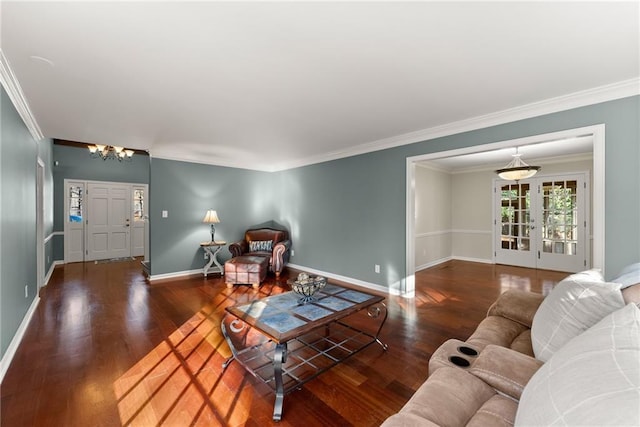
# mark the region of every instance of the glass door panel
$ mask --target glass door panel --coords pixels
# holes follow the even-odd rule
[[[579,271],[588,266],[587,245],[588,247],[586,228],[587,224],[586,207],[588,203],[588,194],[586,190],[586,174],[568,174],[563,176],[532,179],[518,182],[496,181],[496,224],[495,259],[496,263],[572,272]]]
[[[70,181],[65,180],[65,194],[64,215],[65,219],[64,226],[64,261],[68,263],[73,262],[80,262],[84,261],[85,251],[84,228],[85,224],[85,186],[84,182]]]
[[[502,230],[501,239],[501,248],[506,250],[529,251],[530,249],[529,239],[530,233],[530,185],[526,184],[509,184],[501,187],[501,226]]]
[[[542,242],[539,257],[539,268],[556,269],[566,271],[578,271],[587,267],[586,244],[586,225],[585,178],[581,176],[573,176],[543,180],[540,184],[541,214],[541,231],[540,235]]]
[[[496,246],[496,262],[506,264],[529,266],[535,266],[535,253],[533,249],[532,236],[534,217],[532,213],[532,185],[528,182],[521,181],[517,183],[513,182],[499,184],[497,191],[499,195],[498,208],[500,234]]]

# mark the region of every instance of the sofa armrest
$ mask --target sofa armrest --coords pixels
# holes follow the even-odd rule
[[[510,399],[504,397],[500,403],[495,402],[496,392],[494,388],[477,377],[464,370],[450,367],[440,368],[423,383],[398,413],[388,418],[381,427],[455,426],[476,425],[502,426],[513,423],[504,423],[504,419],[511,420],[515,419],[517,404]],[[478,422],[477,415],[485,415],[484,422]],[[469,421],[476,417],[475,425]]]
[[[242,240],[242,241],[235,242],[231,244],[230,244],[228,249],[232,256],[232,257],[236,257],[240,256],[248,251],[248,245],[246,241]]]
[[[473,365],[469,370],[470,373],[481,379],[498,391],[519,401],[524,388],[536,371],[541,367],[543,363],[534,358],[510,349],[494,345],[487,345],[480,354]]]
[[[291,245],[291,241],[289,240],[285,240],[277,243],[276,244],[273,248],[273,252],[274,256],[277,256],[277,254],[282,254],[288,251]]]
[[[510,290],[501,294],[494,304],[490,307],[487,316],[501,316],[531,328],[534,316],[544,298],[544,295],[526,291],[514,290]]]
[[[278,275],[282,270],[284,266],[288,261],[289,257],[289,249],[291,245],[291,241],[289,240],[279,241],[273,248],[272,257],[272,268],[274,272]]]

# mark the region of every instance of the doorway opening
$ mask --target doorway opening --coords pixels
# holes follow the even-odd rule
[[[65,179],[65,221],[64,226],[65,242],[64,247],[65,263],[90,261],[143,256],[147,259],[148,247],[147,237],[148,217],[148,185],[144,184],[73,180]]]
[[[605,124],[591,126],[509,140],[452,150],[409,157],[406,160],[406,278],[403,282],[403,289],[400,289],[400,294],[406,297],[413,297],[415,293],[415,248],[416,210],[415,191],[416,185],[415,174],[417,163],[422,161],[448,158],[477,153],[486,153],[495,150],[539,144],[552,141],[556,144],[569,144],[573,141],[588,136],[592,141],[593,166],[592,185],[592,201],[593,207],[592,218],[592,267],[604,268],[605,260],[604,248],[605,210],[604,205],[605,195],[604,176],[605,154]]]

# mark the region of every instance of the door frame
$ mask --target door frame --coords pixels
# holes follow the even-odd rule
[[[69,248],[67,240],[69,238],[68,221],[68,215],[67,190],[69,183],[79,183],[83,184],[85,200],[86,198],[86,193],[89,184],[120,185],[128,186],[131,196],[133,187],[144,187],[145,193],[145,210],[147,210],[149,205],[149,185],[145,183],[87,180],[80,179],[64,178],[63,212],[64,256],[63,263],[69,263],[68,248]],[[83,249],[83,262],[87,260],[87,230],[86,223],[89,213],[85,206],[83,213],[83,235],[82,239]],[[148,238],[145,238],[145,260],[148,258],[149,244]],[[148,230],[148,221],[145,221],[145,229]],[[133,238],[131,232],[129,238]],[[133,202],[130,207],[132,209]]]
[[[590,267],[591,261],[592,236],[588,231],[591,226],[590,212],[593,208],[591,201],[590,171],[571,171],[556,173],[536,175],[531,178],[520,180],[531,185],[532,206],[537,210],[532,214],[537,221],[534,225],[538,228],[542,226],[540,219],[541,207],[539,203],[542,198],[539,191],[540,183],[544,181],[557,181],[574,177],[582,184],[582,204],[583,202],[581,221],[583,222],[582,229],[582,241],[583,247],[581,252],[585,266],[580,271]],[[504,183],[510,183],[514,182],[495,177],[492,181],[493,193],[493,208],[492,219],[493,223],[492,242],[493,263],[497,264],[499,247],[498,238],[501,234],[499,230],[501,226],[501,221],[498,215],[498,204],[501,199],[499,187]],[[532,258],[532,266],[524,266],[528,268],[551,269],[541,263],[540,259],[541,241],[540,235],[536,231],[535,236],[530,238],[531,245],[531,252],[527,254]],[[502,263],[500,264],[520,266],[516,263]],[[570,270],[555,270],[568,272]]]
[[[36,272],[37,276],[36,285],[36,292],[38,293],[40,288],[44,286],[45,268],[45,250],[44,227],[44,192],[45,170],[45,163],[38,157],[36,167],[37,169],[36,178],[36,258],[37,265]]]
[[[406,159],[406,231],[405,240],[406,244],[405,257],[406,263],[405,278],[400,284],[399,294],[410,298],[415,296],[415,168],[417,162],[461,155],[534,144],[554,140],[568,139],[572,137],[590,135],[593,139],[593,166],[592,197],[591,202],[593,206],[592,225],[593,240],[592,245],[592,267],[604,270],[605,266],[605,124],[595,125],[555,132],[456,149],[408,157]]]

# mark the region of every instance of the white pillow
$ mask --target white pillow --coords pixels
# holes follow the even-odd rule
[[[520,400],[515,421],[516,426],[584,425],[609,426],[640,426],[640,309],[634,304],[630,304],[606,317],[579,336],[571,340],[537,371],[526,386]]]
[[[626,267],[620,272],[619,276],[612,280],[612,282],[619,283],[621,284],[623,289],[636,284],[640,284],[640,263],[636,263],[630,265]]]
[[[613,283],[606,283],[599,271],[591,270],[571,275],[556,285],[537,310],[532,323],[531,334],[532,345],[535,357],[545,363],[559,349],[571,339],[578,335],[599,321],[607,315],[625,305],[619,284]]]

